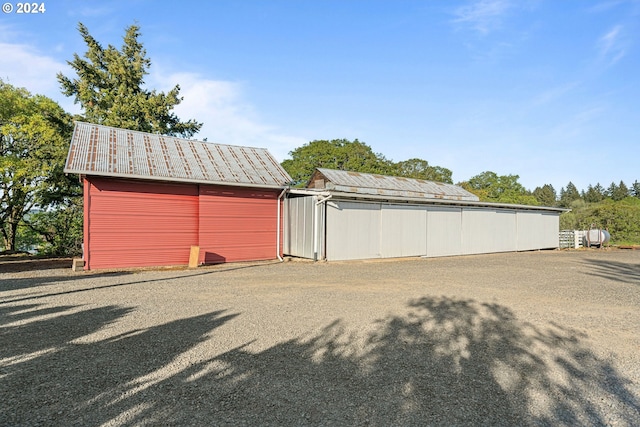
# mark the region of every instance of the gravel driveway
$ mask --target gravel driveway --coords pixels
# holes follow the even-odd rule
[[[302,261],[231,264],[188,270],[126,271],[105,273],[72,273],[70,268],[0,273],[0,425],[114,426],[119,425],[510,425],[595,425],[640,426],[640,251],[586,250],[514,253],[445,258],[319,263]]]

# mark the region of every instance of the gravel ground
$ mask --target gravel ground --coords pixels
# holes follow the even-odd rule
[[[640,418],[640,251],[585,250],[514,253],[446,258],[317,263],[301,261],[230,264],[196,269],[74,273],[68,268],[19,269],[0,275],[0,426],[231,425],[547,425],[560,426],[591,425],[639,426]]]

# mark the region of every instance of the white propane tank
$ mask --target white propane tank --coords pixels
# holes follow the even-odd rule
[[[584,247],[601,247],[610,241],[610,235],[607,230],[599,229],[595,229],[593,228],[585,232],[584,239]]]

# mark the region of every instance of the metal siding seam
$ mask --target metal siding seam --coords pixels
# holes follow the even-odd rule
[[[85,262],[84,269],[88,271],[91,267],[91,241],[90,224],[91,214],[90,216],[91,208],[91,183],[86,177],[83,184],[84,190],[84,201],[83,212],[84,216],[83,221],[83,258]]]
[[[117,142],[116,132],[114,128],[109,131],[108,143],[109,142],[108,156],[107,161],[108,167],[108,171],[115,173],[117,170],[117,156],[116,158],[117,153],[116,140]]]

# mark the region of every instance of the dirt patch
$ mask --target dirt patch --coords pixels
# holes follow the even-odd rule
[[[33,271],[57,269],[71,268],[72,264],[72,258],[41,258],[22,255],[9,255],[5,256],[0,256],[0,273],[12,273],[28,271]]]

